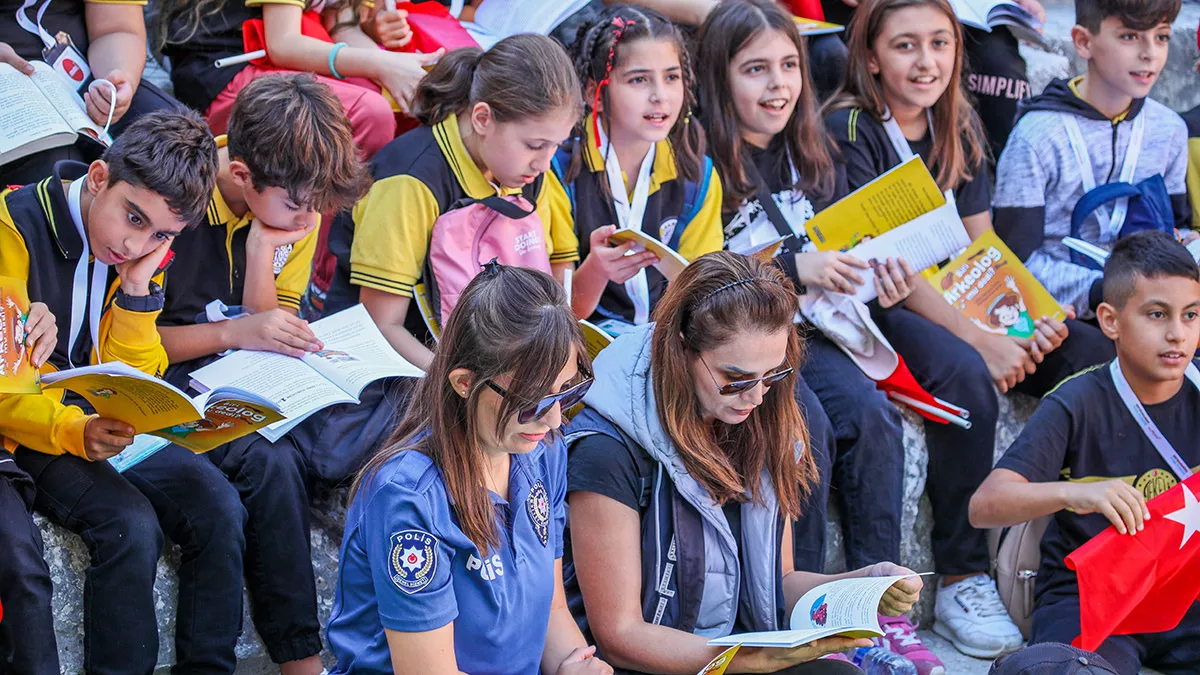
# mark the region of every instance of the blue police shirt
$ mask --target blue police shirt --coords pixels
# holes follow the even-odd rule
[[[335,602],[328,628],[329,647],[339,661],[332,674],[393,673],[384,629],[405,632],[429,631],[453,622],[456,662],[462,672],[530,675],[539,672],[554,589],[554,568],[563,551],[567,451],[561,437],[538,445],[529,455],[512,455],[508,502],[491,492],[502,546],[484,557],[458,527],[441,474],[427,455],[414,450],[404,451],[384,464],[360,492],[348,511]]]

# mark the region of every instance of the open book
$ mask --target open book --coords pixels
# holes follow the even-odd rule
[[[273,443],[310,415],[324,408],[341,403],[359,403],[358,396],[369,383],[388,377],[421,377],[425,373],[397,354],[379,330],[363,305],[360,304],[310,324],[311,330],[324,345],[323,350],[296,358],[268,352],[238,351],[191,373],[192,387],[198,391],[208,391],[226,387],[234,387],[252,392],[277,406],[286,419],[257,431]]]
[[[1044,24],[1025,8],[1010,0],[949,0],[960,22],[967,26],[980,29],[988,32],[999,26],[1006,26],[1019,39],[1036,45],[1044,49],[1050,49],[1041,32]]]
[[[594,360],[601,351],[614,341],[614,337],[607,331],[587,320],[580,320],[579,322],[586,347],[588,351],[590,359]]]
[[[21,394],[37,394],[40,390],[37,370],[30,361],[30,356],[25,344],[25,324],[29,309],[29,302],[24,281],[17,278],[0,276],[0,393]]]
[[[0,165],[47,149],[70,145],[81,135],[105,146],[112,144],[112,139],[85,112],[85,106],[79,95],[69,89],[52,67],[41,61],[31,61],[35,71],[30,77],[7,63],[0,63]]]
[[[837,33],[844,31],[844,26],[829,22],[795,16],[793,18],[799,32],[803,36],[813,36]]]
[[[639,230],[626,228],[617,230],[609,238],[609,242],[615,246],[630,241],[635,242],[634,251],[650,251],[656,254],[660,260],[654,266],[669,281],[673,281],[689,263],[689,261],[667,245],[659,240]]]
[[[121,421],[131,425],[137,434],[149,433],[197,452],[205,452],[284,418],[276,406],[260,396],[234,387],[217,388],[193,399],[172,385],[121,362],[111,362],[45,374],[42,378],[43,386],[48,389],[60,388],[76,392],[89,402],[100,416]]]
[[[773,631],[737,634],[709,640],[708,645],[731,646],[793,648],[820,639],[833,636],[842,636],[854,638],[876,638],[884,634],[878,623],[878,605],[889,587],[908,576],[897,576],[842,579],[817,586],[809,591],[797,601],[790,618],[790,630]]]
[[[1035,332],[1034,321],[1046,315],[1058,320],[1066,319],[1066,313],[1050,294],[1032,275],[993,230],[988,230],[966,248],[963,253],[939,271],[929,280],[948,302],[985,332],[1027,339]]]

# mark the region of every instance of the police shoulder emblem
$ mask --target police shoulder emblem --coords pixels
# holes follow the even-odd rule
[[[531,522],[540,542],[544,547],[548,543],[549,509],[548,495],[543,481],[539,479],[532,485],[526,500],[527,511]]]
[[[429,533],[419,530],[404,530],[392,534],[390,540],[391,545],[388,562],[388,574],[394,584],[401,590],[410,594],[418,592],[430,584],[436,570],[438,540]]]

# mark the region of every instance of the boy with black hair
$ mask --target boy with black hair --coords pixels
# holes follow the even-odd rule
[[[1081,317],[1090,318],[1101,298],[1100,272],[1073,262],[1061,238],[1071,234],[1071,215],[1076,204],[1091,187],[1115,181],[1138,183],[1157,174],[1164,178],[1178,228],[1191,223],[1185,185],[1187,162],[1185,123],[1176,113],[1147,96],[1167,60],[1172,23],[1180,9],[1180,0],[1075,0],[1077,25],[1071,31],[1077,55],[1089,62],[1086,75],[1052,81],[1042,94],[1020,105],[1019,119],[998,162],[994,202],[996,230],[1060,304],[1073,304]],[[1098,209],[1083,222],[1078,237],[1106,247],[1116,238],[1123,217],[1109,217],[1118,210],[1111,206]]]
[[[1175,486],[1180,478],[1171,465],[1179,465],[1180,472],[1200,466],[1200,447],[1194,442],[1200,432],[1200,385],[1189,375],[1200,334],[1200,269],[1184,247],[1167,234],[1151,230],[1118,240],[1104,268],[1103,301],[1096,310],[1101,329],[1116,344],[1117,360],[1071,377],[1046,396],[1020,435],[970,501],[970,518],[975,528],[1003,527],[1055,514],[1042,541],[1042,562],[1036,583],[1031,643],[1053,642],[1070,643],[1080,632],[1080,598],[1076,576],[1063,561],[1068,554],[1112,524],[1121,534],[1140,532],[1148,515],[1146,502]],[[1135,675],[1143,665],[1168,673],[1193,673],[1200,658],[1200,605],[1196,605],[1176,629],[1162,633],[1109,637],[1097,651],[1123,674]],[[1174,451],[1159,451],[1149,437],[1155,426]],[[1153,424],[1141,425],[1135,409],[1142,407]]]
[[[235,492],[211,463],[189,452],[163,452],[122,476],[106,460],[132,442],[132,428],[125,423],[88,414],[89,406],[79,395],[39,395],[0,396],[5,445],[35,487],[34,509],[82,537],[91,557],[84,588],[85,670],[90,673],[151,673],[158,659],[158,638],[153,589],[164,533],[183,547],[176,640],[177,666],[181,671],[232,672],[241,601],[222,607],[208,600],[230,584],[240,588],[242,511]],[[95,362],[121,361],[150,374],[162,374],[167,362],[154,322],[162,306],[162,291],[152,279],[169,259],[172,240],[201,219],[216,175],[216,148],[204,122],[194,113],[150,113],[134,123],[94,163],[58,162],[51,177],[23,188],[0,192],[0,270],[25,280],[31,301],[45,303],[57,318],[57,345],[46,366],[59,370]],[[43,595],[48,604],[50,590],[31,576],[21,592]],[[53,641],[52,632],[35,639]]]
[[[190,373],[229,349],[250,349],[296,356],[322,348],[305,321],[296,317],[302,292],[308,283],[322,214],[350,207],[368,188],[368,175],[355,150],[352,127],[333,91],[310,74],[260,76],[240,91],[232,109],[227,136],[217,136],[219,167],[203,224],[179,237],[178,246],[189,255],[176,261],[164,275],[165,307],[157,323],[171,364],[167,378],[186,388]],[[321,643],[315,583],[309,546],[309,474],[304,457],[291,435],[274,444],[255,433],[210,451],[207,455],[235,487],[247,511],[245,571],[255,625],[269,653],[285,675],[321,673]]]

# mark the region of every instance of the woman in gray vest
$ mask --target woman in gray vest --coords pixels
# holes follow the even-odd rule
[[[744,632],[785,629],[792,607],[809,588],[840,577],[902,574],[908,571],[886,562],[836,576],[795,571],[791,527],[809,490],[819,479],[807,447],[807,428],[792,391],[804,350],[792,322],[798,303],[793,285],[775,265],[725,251],[699,257],[669,286],[654,313],[655,322],[619,338],[595,359],[595,381],[585,400],[587,407],[567,427],[570,553],[565,582],[573,613],[605,659],[620,672],[689,673],[700,669],[722,649],[706,645],[709,639]],[[792,649],[741,649],[726,672],[782,672],[809,675],[859,672],[845,661],[817,660],[824,655],[870,645],[870,641],[831,637]],[[891,616],[907,611],[918,598],[922,583],[915,576],[889,588],[878,611]]]

